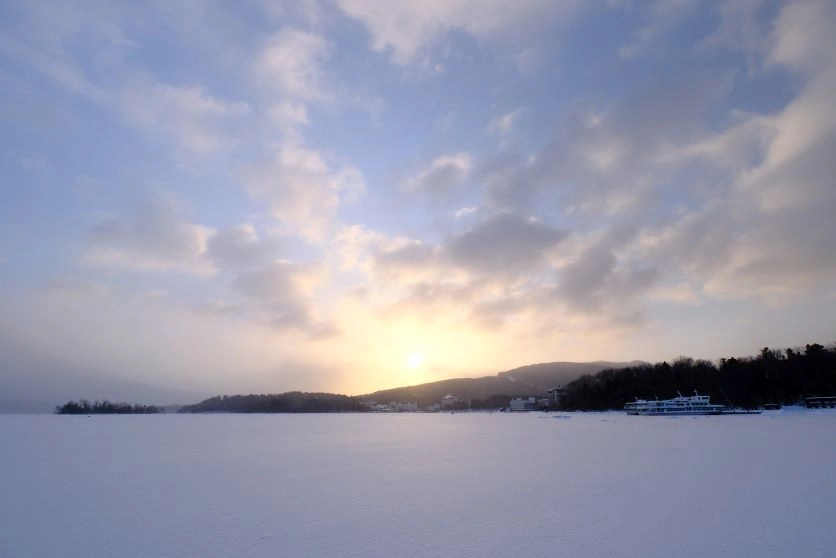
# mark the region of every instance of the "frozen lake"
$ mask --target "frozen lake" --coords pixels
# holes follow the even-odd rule
[[[836,556],[836,411],[783,410],[760,415],[664,418],[601,414],[470,414],[316,415],[0,416],[0,558],[39,557],[210,557],[349,556],[380,557],[602,556],[689,557]]]

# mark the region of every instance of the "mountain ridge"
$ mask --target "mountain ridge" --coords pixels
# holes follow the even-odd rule
[[[593,374],[609,368],[621,368],[646,364],[644,361],[635,360],[626,362],[597,361],[587,362],[572,362],[562,361],[530,364],[500,372],[495,375],[475,378],[453,378],[413,385],[380,390],[356,397],[380,403],[398,402],[417,402],[420,407],[426,407],[438,402],[444,396],[450,394],[465,400],[484,399],[500,396],[546,395],[548,390],[563,385],[585,374]]]

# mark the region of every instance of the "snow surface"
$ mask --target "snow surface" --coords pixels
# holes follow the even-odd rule
[[[836,411],[781,411],[759,415],[695,417],[635,417],[612,413],[296,415],[0,416],[0,557],[135,557],[434,556],[695,557],[836,556]]]

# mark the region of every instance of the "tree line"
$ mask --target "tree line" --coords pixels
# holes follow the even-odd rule
[[[90,402],[84,399],[76,401],[70,401],[62,406],[56,406],[55,411],[56,414],[68,414],[72,415],[85,414],[144,414],[165,413],[164,408],[152,405],[131,404],[126,402],[111,402],[107,400]]]
[[[567,410],[595,410],[622,409],[625,403],[637,399],[666,399],[674,397],[679,393],[690,396],[695,391],[711,397],[712,402],[750,409],[761,407],[768,403],[797,404],[805,397],[836,394],[836,344],[827,347],[814,343],[801,348],[773,349],[765,346],[757,356],[741,358],[723,358],[716,364],[711,361],[681,357],[670,363],[666,362],[615,369],[606,369],[594,375],[584,375],[569,383],[560,407]]]
[[[356,398],[340,394],[322,393],[310,393],[295,391],[279,394],[221,395],[210,398],[193,405],[185,406],[177,412],[182,413],[221,412],[238,413],[313,413],[336,412],[361,412],[369,410]]]

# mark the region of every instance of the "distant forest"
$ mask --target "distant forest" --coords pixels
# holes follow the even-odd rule
[[[82,414],[144,414],[165,413],[164,408],[151,405],[130,404],[125,402],[95,401],[92,403],[86,400],[82,399],[78,401],[71,401],[62,406],[56,406],[55,411],[56,414],[69,414],[73,415]]]
[[[722,358],[717,365],[709,361],[682,357],[670,363],[666,362],[604,370],[593,375],[584,375],[569,383],[560,408],[567,410],[596,410],[621,409],[625,403],[639,398],[650,399],[656,398],[665,399],[673,397],[679,392],[690,396],[695,390],[711,397],[712,402],[749,409],[761,407],[766,403],[795,404],[809,396],[836,394],[836,345],[828,347],[817,344],[808,344],[803,348],[781,350],[764,347],[758,356],[746,358]]]
[[[340,412],[359,412],[369,410],[356,398],[338,394],[322,393],[307,393],[295,391],[281,394],[259,394],[224,396],[212,397],[194,405],[185,406],[177,412],[182,413],[221,412],[238,413],[307,413]]]

